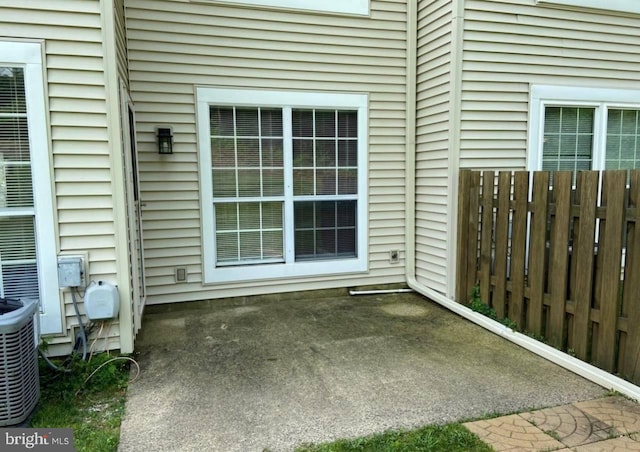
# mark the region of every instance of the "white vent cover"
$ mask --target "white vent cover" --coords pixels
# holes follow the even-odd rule
[[[37,309],[37,300],[10,300],[0,298],[0,426],[15,425],[26,420],[36,405],[40,396],[37,351],[34,336],[34,315]]]

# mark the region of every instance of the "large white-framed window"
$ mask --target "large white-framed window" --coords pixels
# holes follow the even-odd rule
[[[530,105],[528,170],[571,170],[569,171],[616,169],[631,169],[640,167],[640,90],[627,90],[562,86],[534,85],[531,89]]]
[[[537,0],[537,3],[548,4],[561,5],[575,7],[590,8],[623,12],[640,13],[640,3],[636,0],[609,0],[605,1],[601,0]]]
[[[346,94],[269,91],[196,87],[201,200],[204,283],[336,274],[366,271],[368,267],[367,176],[367,153],[368,97],[364,94]]]
[[[314,11],[318,12],[361,15],[369,15],[369,6],[370,0],[324,0],[320,1],[316,0],[208,0],[211,1],[268,7],[285,8]]]
[[[40,305],[40,332],[45,333],[62,333],[62,316],[58,284],[53,202],[45,102],[44,82],[41,44],[36,42],[4,42],[0,43],[0,298],[37,299]]]

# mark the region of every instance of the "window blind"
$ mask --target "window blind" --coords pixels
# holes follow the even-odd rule
[[[310,109],[306,110],[292,109],[292,116],[294,221],[295,257],[296,261],[348,257],[356,257],[357,241],[356,213],[357,209],[357,148],[358,144],[357,125],[357,111],[349,111]]]
[[[632,169],[640,167],[640,110],[626,109],[609,109],[607,121],[607,138],[606,142],[605,169]]]
[[[211,106],[210,111],[211,149],[216,245],[216,261],[218,265],[229,265],[271,262],[282,262],[284,258],[284,231],[283,218],[284,184],[283,131],[281,109]]]
[[[544,134],[542,170],[558,171],[567,170],[571,171],[588,170],[592,169],[595,108],[565,107],[549,107],[545,109]]]
[[[39,298],[38,278],[34,219],[35,215],[33,200],[33,187],[31,171],[29,141],[25,95],[24,73],[22,68],[14,67],[0,67],[0,271],[0,296],[12,298]]]

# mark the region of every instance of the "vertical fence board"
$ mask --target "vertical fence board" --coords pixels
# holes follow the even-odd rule
[[[573,257],[576,263],[575,284],[575,302],[573,329],[573,347],[576,355],[580,360],[588,361],[589,341],[590,313],[592,300],[595,227],[595,216],[598,186],[598,172],[585,172],[578,173],[578,188],[577,197],[579,201],[579,216],[574,227],[577,237],[574,242]]]
[[[534,172],[531,209],[532,215],[531,221],[530,254],[528,270],[528,282],[530,293],[527,314],[527,330],[537,335],[542,335],[543,306],[545,275],[546,240],[548,206],[549,172]]]
[[[622,375],[636,384],[640,384],[640,284],[640,220],[639,216],[640,210],[640,170],[631,171],[629,198],[629,207],[635,210],[635,216],[634,221],[630,221],[628,226],[623,296],[623,301],[627,314],[629,327],[627,333],[627,339],[623,364]]]
[[[471,174],[471,170],[461,170],[459,174],[458,193],[457,240],[456,285],[456,301],[466,304],[468,295],[467,290],[467,268],[469,243],[469,230],[467,226],[469,214],[469,202]]]
[[[494,272],[496,279],[496,283],[493,294],[493,306],[499,319],[506,317],[506,298],[507,276],[507,256],[509,233],[509,218],[510,206],[509,206],[511,186],[511,172],[501,171],[498,178],[498,191],[497,195],[498,199],[496,217],[496,228]]]
[[[528,172],[522,171],[517,171],[514,177],[514,205],[512,229],[511,262],[511,275],[512,289],[509,304],[509,318],[516,323],[519,328],[523,327],[524,303],[525,265],[526,251],[527,219],[528,183]]]
[[[470,178],[469,214],[467,221],[467,226],[469,230],[467,273],[466,293],[468,298],[473,288],[477,284],[478,270],[478,256],[479,226],[479,201],[480,179],[480,172],[472,172]]]
[[[622,239],[626,175],[626,171],[608,171],[603,174],[603,184],[602,205],[606,205],[606,211],[605,220],[601,223],[602,235],[604,242],[599,244],[599,251],[602,255],[602,267],[600,271],[600,286],[599,301],[600,317],[597,341],[598,345],[595,360],[596,365],[609,372],[614,371],[617,331],[617,327],[622,250]]]
[[[548,273],[549,277],[550,309],[549,320],[546,332],[546,336],[551,345],[558,348],[563,346],[567,292],[569,252],[569,243],[572,178],[572,172],[556,172],[554,175],[552,201],[555,206],[555,214],[552,219],[552,226],[550,244],[550,252]]]
[[[458,252],[456,292],[459,301],[466,303],[473,287],[479,283],[483,302],[491,302],[499,317],[507,316],[516,323],[518,329],[544,335],[551,344],[562,349],[572,348],[579,359],[590,360],[603,369],[618,373],[637,384],[640,380],[640,291],[640,170],[633,170],[631,174],[629,189],[625,186],[626,172],[607,171],[603,172],[602,205],[598,206],[599,173],[592,171],[579,173],[577,189],[572,188],[572,174],[568,172],[555,172],[552,190],[548,187],[549,173],[534,173],[531,200],[529,200],[529,172],[500,172],[496,191],[494,172],[461,171],[460,175],[458,216]],[[548,305],[545,309],[545,299],[548,295]]]
[[[486,304],[490,304],[491,274],[492,247],[493,223],[493,207],[494,185],[495,175],[493,171],[484,171],[482,179],[482,199],[481,203],[482,209],[481,232],[480,255],[480,291],[481,301]]]

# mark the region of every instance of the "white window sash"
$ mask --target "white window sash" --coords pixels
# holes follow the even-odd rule
[[[206,1],[218,3],[227,3],[265,7],[269,7],[306,10],[318,12],[360,15],[369,15],[369,4],[370,0],[280,0],[206,0]],[[194,1],[202,2],[202,0],[189,0]]]
[[[612,108],[629,109],[640,109],[640,90],[630,90],[599,88],[590,88],[570,86],[540,85],[532,85],[530,92],[530,101],[527,164],[526,166],[529,171],[541,170],[544,135],[544,129],[545,107],[550,106],[587,107],[595,108],[592,170],[602,170],[605,166],[605,161],[608,109]]]
[[[198,136],[201,199],[203,262],[203,280],[205,284],[212,283],[324,275],[367,271],[368,267],[367,168],[367,152],[368,96],[363,94],[313,93],[286,91],[268,91],[196,87]],[[216,267],[215,246],[215,224],[213,220],[213,189],[212,185],[209,110],[210,105],[275,107],[283,108],[283,120],[285,179],[285,221],[284,225],[285,263],[260,265],[261,264]],[[358,116],[357,249],[357,257],[300,262],[294,262],[294,243],[293,204],[292,160],[291,143],[292,139],[291,120],[291,110],[296,108],[324,108],[357,110]],[[313,200],[320,201],[332,198],[329,196],[316,196]],[[347,199],[339,195],[338,199]]]
[[[40,333],[62,333],[62,312],[57,277],[56,242],[49,146],[49,138],[46,117],[43,68],[42,61],[42,45],[37,42],[14,42],[0,41],[0,66],[24,67],[27,114],[34,198],[37,264],[40,289]]]
[[[537,0],[537,3],[567,6],[581,8],[590,8],[604,10],[609,10],[623,12],[640,13],[640,3],[636,0],[555,0]]]

